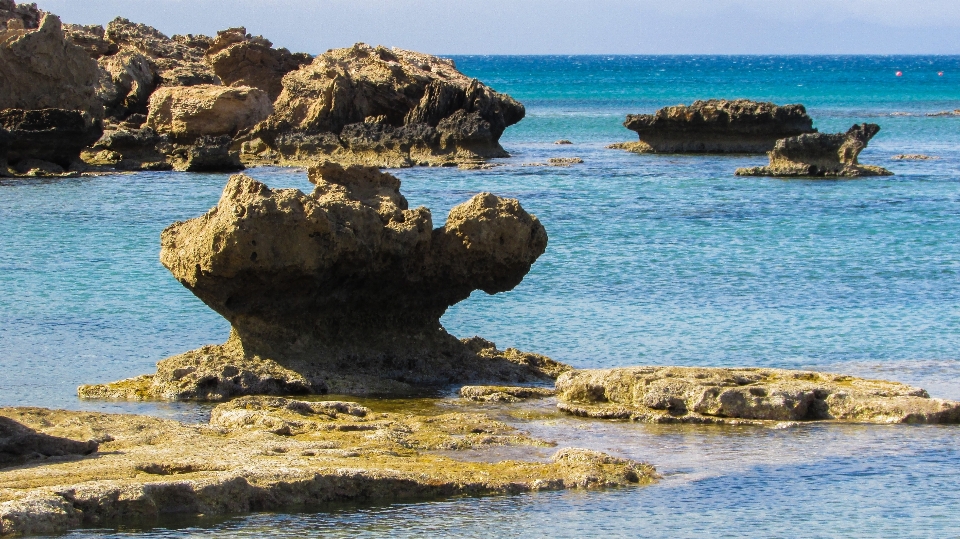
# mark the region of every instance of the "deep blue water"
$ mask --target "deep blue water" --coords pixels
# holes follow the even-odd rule
[[[411,204],[431,207],[438,226],[450,208],[482,190],[512,196],[543,221],[550,237],[549,249],[518,288],[496,297],[478,293],[449,311],[442,322],[456,336],[484,335],[499,344],[542,353],[581,368],[641,364],[754,365],[824,369],[915,383],[939,397],[960,397],[960,117],[928,117],[929,113],[960,108],[960,57],[458,57],[459,68],[525,103],[528,117],[507,131],[502,141],[514,166],[557,156],[580,156],[586,163],[568,169],[510,166],[484,171],[409,169],[395,171]],[[571,440],[652,461],[667,477],[659,486],[602,493],[560,493],[341,510],[310,515],[255,515],[153,535],[187,536],[270,535],[421,535],[486,536],[492,527],[502,535],[723,536],[959,536],[960,428],[823,426],[779,431],[690,431],[619,425],[606,439]],[[171,222],[198,216],[216,203],[227,176],[144,173],[48,182],[4,181],[0,188],[0,403],[155,413],[190,419],[203,412],[187,405],[80,403],[75,386],[152,372],[155,361],[198,346],[225,340],[228,324],[179,285],[158,262],[159,232]],[[845,181],[783,180],[733,177],[734,168],[764,163],[763,156],[643,156],[605,149],[606,144],[635,138],[620,125],[625,115],[710,97],[742,97],[805,104],[821,131],[840,131],[865,120],[883,127],[860,160],[894,170],[894,177]],[[272,186],[310,188],[302,171],[257,169],[247,172]],[[940,159],[915,162],[890,160],[898,153],[925,153]],[[554,434],[562,440],[576,438],[574,427]],[[576,142],[571,147],[551,144],[562,137]]]

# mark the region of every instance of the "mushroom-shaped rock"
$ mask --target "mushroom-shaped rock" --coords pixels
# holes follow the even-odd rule
[[[628,115],[623,126],[638,133],[640,142],[615,144],[613,148],[624,149],[640,153],[762,153],[771,150],[778,139],[816,131],[802,104],[780,106],[767,102],[757,102],[743,99],[733,100],[711,100],[697,101],[689,106],[683,105],[662,108],[654,114],[638,115]]]
[[[876,166],[859,164],[858,157],[868,143],[881,129],[878,125],[866,123],[852,126],[846,133],[828,134],[816,133],[797,136],[778,140],[774,148],[769,154],[769,165],[765,167],[743,168],[737,170],[735,174],[743,176],[806,177],[856,177],[893,175],[889,170]]]
[[[216,399],[243,393],[331,392],[344,393],[392,393],[457,383],[547,381],[566,369],[546,357],[510,350],[500,351],[483,339],[458,340],[445,331],[439,321],[446,309],[479,289],[491,294],[514,289],[547,246],[545,228],[516,201],[482,193],[451,210],[445,226],[435,229],[428,208],[409,209],[396,177],[373,168],[325,163],[310,169],[309,178],[317,186],[309,196],[295,189],[274,189],[241,174],[230,179],[216,208],[201,217],[169,226],[162,234],[161,262],[194,294],[232,323],[232,334],[226,345],[206,348],[207,359],[199,360],[194,352],[163,361],[156,376],[134,384],[81,388],[81,395]],[[151,386],[141,391],[129,389],[138,384]]]
[[[508,156],[498,142],[504,130],[524,118],[524,107],[510,97],[499,93],[457,71],[453,61],[412,51],[369,46],[361,43],[349,48],[331,50],[315,58],[312,63],[289,73],[282,80],[283,89],[275,103],[276,113],[253,131],[247,142],[261,154],[293,164],[316,161],[319,155],[342,163],[397,167],[421,164],[442,165]],[[249,153],[244,159],[255,160],[259,154]]]

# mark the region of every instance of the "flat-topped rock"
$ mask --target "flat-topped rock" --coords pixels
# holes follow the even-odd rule
[[[324,163],[310,169],[309,178],[317,187],[308,195],[294,189],[273,189],[247,176],[232,176],[217,207],[197,219],[171,225],[162,233],[161,261],[181,283],[233,325],[229,342],[161,361],[157,374],[146,380],[80,388],[84,397],[220,399],[246,393],[389,393],[458,383],[551,381],[567,367],[539,355],[497,349],[493,343],[477,338],[461,341],[445,331],[439,321],[445,310],[480,289],[491,295],[515,288],[547,246],[547,234],[538,219],[524,211],[518,201],[483,192],[452,209],[443,227],[435,228],[428,208],[409,209],[396,177],[373,168]]]
[[[808,134],[778,140],[772,151],[768,153],[769,163],[766,167],[738,168],[735,175],[744,176],[805,177],[849,177],[886,176],[894,174],[879,166],[863,165],[858,162],[858,155],[866,148],[868,143],[881,129],[878,125],[865,123],[852,126],[846,133],[828,134],[818,133]]]
[[[301,165],[328,158],[340,163],[390,167],[421,165],[447,165],[508,156],[498,142],[503,131],[523,118],[525,111],[520,103],[459,72],[453,61],[421,53],[394,48],[374,47],[360,43],[351,48],[335,49],[316,57],[312,63],[289,73],[282,80],[283,90],[275,102],[275,114],[246,137],[245,161]]]
[[[458,459],[457,452],[504,446],[533,450],[553,445],[479,413],[455,412],[422,414],[380,411],[349,402],[309,402],[278,398],[248,397],[215,407],[209,424],[191,425],[151,417],[47,410],[35,408],[0,408],[0,428],[10,421],[42,436],[102,440],[97,458],[69,457],[33,461],[24,467],[0,468],[0,536],[58,534],[80,526],[151,525],[161,514],[218,515],[258,511],[276,511],[333,502],[386,502],[464,495],[512,494],[530,491],[583,488],[588,489],[648,484],[658,478],[652,466],[583,449],[558,449],[551,458],[522,461],[474,462]]]
[[[560,409],[575,415],[600,418],[614,418],[657,423],[744,423],[768,421],[804,421],[831,420],[872,423],[960,423],[960,403],[930,398],[924,390],[895,382],[862,379],[848,376],[806,371],[757,368],[633,367],[615,369],[571,371],[559,376],[556,385]]]
[[[484,402],[516,402],[529,399],[537,399],[555,396],[556,392],[553,388],[539,387],[482,386],[463,386],[459,392],[461,397],[466,399]]]
[[[610,147],[642,153],[762,153],[772,150],[778,139],[816,131],[802,104],[780,106],[767,102],[757,102],[743,99],[733,100],[711,100],[697,101],[690,105],[681,105],[662,108],[654,114],[628,115],[624,125],[627,129],[638,132],[639,142],[616,144]]]
[[[42,433],[28,427],[10,418],[0,415],[0,468],[7,467],[30,461],[41,460],[48,457],[60,457],[74,455],[87,455],[95,452],[98,447],[98,442],[91,440],[76,440]]]

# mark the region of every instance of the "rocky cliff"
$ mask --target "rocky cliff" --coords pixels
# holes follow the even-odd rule
[[[628,115],[623,126],[639,134],[639,142],[617,144],[611,147],[643,153],[763,153],[771,150],[778,139],[817,131],[812,126],[812,121],[802,105],[778,106],[772,103],[740,99],[697,101],[690,106],[682,105],[662,108],[652,115]]]
[[[876,166],[858,164],[858,157],[868,143],[881,129],[877,124],[865,124],[853,125],[846,133],[828,134],[819,133],[802,135],[778,140],[769,155],[769,165],[765,167],[741,168],[736,171],[736,175],[745,176],[808,177],[855,177],[893,175],[889,170]]]
[[[134,383],[81,388],[81,395],[189,399],[220,399],[242,393],[361,393],[394,392],[471,381],[549,381],[566,368],[542,356],[508,350],[503,353],[482,338],[460,341],[446,332],[439,321],[445,310],[480,289],[491,295],[515,288],[547,246],[547,235],[541,223],[522,209],[518,201],[483,193],[452,209],[443,227],[435,228],[428,208],[409,209],[396,178],[371,167],[343,167],[329,162],[310,168],[309,177],[317,188],[309,195],[293,189],[273,189],[244,175],[230,178],[218,206],[203,216],[168,227],[162,234],[161,261],[181,283],[232,324],[231,339],[223,346],[209,347],[160,362],[157,376]]]

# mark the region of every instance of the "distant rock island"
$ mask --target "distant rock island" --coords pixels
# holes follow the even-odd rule
[[[488,159],[509,156],[498,142],[505,129],[523,119],[526,110],[520,103],[459,72],[451,60],[410,51],[358,44],[351,48],[331,50],[317,57],[273,47],[268,39],[248,34],[244,28],[230,28],[215,36],[168,36],[149,26],[118,18],[105,27],[66,24],[33,5],[0,0],[0,174],[25,176],[70,175],[89,170],[238,170],[247,165],[309,165],[320,159],[382,167],[476,165]]]
[[[628,115],[623,125],[638,134],[640,141],[614,144],[610,147],[639,153],[764,153],[771,150],[778,139],[816,132],[803,104],[780,106],[767,102],[757,102],[743,99],[733,100],[712,100],[696,101],[690,105],[681,105],[662,108],[654,114]]]
[[[802,135],[778,140],[774,148],[769,154],[769,165],[764,167],[743,168],[737,169],[736,175],[743,176],[806,177],[855,177],[892,175],[893,173],[879,166],[859,164],[858,157],[868,143],[881,129],[878,125],[865,123],[852,126],[846,133],[828,134],[819,133]]]

